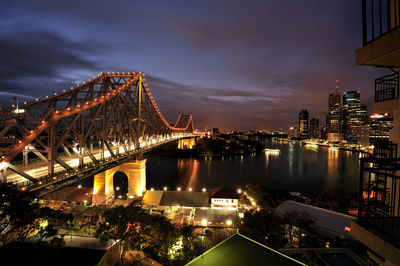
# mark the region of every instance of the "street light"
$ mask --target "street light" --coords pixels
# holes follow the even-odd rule
[[[226,222],[227,226],[231,226],[232,225],[232,221],[231,220],[227,220]]]
[[[207,225],[207,219],[202,219],[202,225],[205,226]]]

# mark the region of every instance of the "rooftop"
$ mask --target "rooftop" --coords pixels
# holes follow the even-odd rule
[[[147,190],[145,194],[143,199],[144,205],[153,206],[174,206],[195,207],[208,207],[208,192],[201,192],[179,191],[152,191]]]
[[[186,265],[221,265],[219,266],[228,265],[232,266],[239,265],[237,266],[248,265],[306,265],[293,259],[288,256],[255,241],[238,233],[234,235],[218,244],[190,262]]]
[[[310,219],[314,221],[314,226],[319,229],[334,235],[350,236],[350,232],[344,228],[350,228],[351,221],[355,221],[356,217],[351,216],[325,209],[305,204],[290,200],[284,202],[277,207],[275,211],[275,214],[282,215],[288,212],[303,212],[309,215]]]
[[[240,198],[237,192],[234,190],[230,188],[222,186],[218,187],[210,189],[210,198],[215,198],[232,199],[238,199]]]

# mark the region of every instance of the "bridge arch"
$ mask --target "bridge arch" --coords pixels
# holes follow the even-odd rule
[[[112,176],[112,180],[110,180],[113,184],[113,190],[116,197],[122,196],[125,198],[128,193],[129,189],[129,179],[127,175],[124,172],[120,171],[116,171]]]
[[[127,178],[127,196],[139,197],[143,196],[143,194],[146,188],[146,171],[145,167],[146,163],[146,159],[143,159],[125,163],[110,169],[109,169],[102,173],[95,175],[94,180],[93,190],[93,194],[100,199],[95,201],[99,202],[105,198],[115,195],[114,184],[114,179],[116,175],[120,175],[117,173],[123,173]]]

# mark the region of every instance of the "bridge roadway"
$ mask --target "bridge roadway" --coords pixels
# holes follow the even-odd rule
[[[72,171],[66,171],[66,169],[58,163],[54,165],[54,177],[48,177],[48,166],[46,161],[35,163],[25,166],[20,167],[18,168],[39,181],[37,185],[18,174],[9,169],[7,171],[7,182],[15,184],[18,188],[27,189],[32,191],[39,190],[47,186],[51,185],[50,190],[60,189],[59,188],[86,178],[133,159],[135,157],[158,147],[166,143],[183,138],[195,137],[196,135],[192,133],[179,133],[169,137],[161,137],[151,138],[146,141],[140,143],[140,149],[133,147],[135,146],[126,147],[129,152],[125,152],[124,145],[113,145],[113,153],[118,154],[117,158],[113,158],[108,150],[104,151],[104,157],[102,160],[102,149],[96,149],[92,151],[93,155],[100,164],[101,165],[96,165],[88,155],[83,157],[84,166],[79,167],[79,163],[80,157],[79,152],[75,147],[74,150],[75,154],[61,157],[66,164],[72,168]]]

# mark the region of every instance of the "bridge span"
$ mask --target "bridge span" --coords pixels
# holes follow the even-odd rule
[[[49,192],[92,175],[99,174],[122,164],[141,158],[144,153],[168,142],[196,136],[191,115],[180,115],[175,125],[168,123],[157,106],[145,81],[144,74],[126,72],[118,73],[100,73],[91,79],[67,90],[56,92],[51,96],[45,96],[43,100],[38,98],[32,103],[25,102],[21,105],[17,105],[8,110],[0,111],[0,181],[12,183],[22,190],[38,191],[42,194]]]

